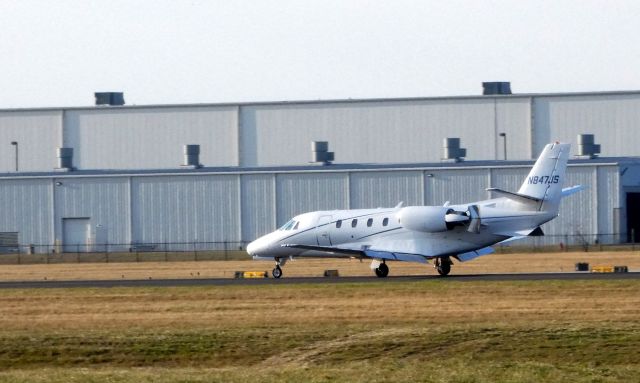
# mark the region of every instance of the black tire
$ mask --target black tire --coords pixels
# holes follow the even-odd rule
[[[388,266],[384,263],[382,263],[375,269],[375,273],[377,277],[382,278],[387,277],[389,270]]]
[[[279,279],[282,275],[282,268],[281,270],[280,266],[276,266],[272,271],[272,274],[273,278]]]
[[[451,269],[451,261],[447,258],[442,258],[444,259],[440,259],[436,266],[436,269],[440,276],[446,276],[450,273]]]

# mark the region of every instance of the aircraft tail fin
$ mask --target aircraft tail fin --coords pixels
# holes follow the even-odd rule
[[[557,212],[562,194],[562,188],[565,178],[566,168],[570,151],[570,144],[556,142],[551,144],[546,145],[524,182],[518,191],[517,194],[541,201],[538,205],[538,210],[545,211],[553,211]]]

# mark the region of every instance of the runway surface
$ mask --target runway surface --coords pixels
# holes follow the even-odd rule
[[[393,276],[385,278],[369,277],[335,277],[331,278],[319,277],[296,277],[277,279],[268,278],[254,279],[206,279],[202,278],[184,279],[165,279],[125,280],[88,280],[12,281],[0,282],[0,288],[98,288],[121,287],[155,287],[190,286],[277,285],[325,283],[361,283],[380,282],[385,283],[436,280],[444,282],[497,281],[534,281],[557,280],[607,280],[640,279],[640,272],[620,273],[604,273],[572,272],[570,273],[543,273],[521,274],[493,274],[471,275],[452,275],[447,277],[418,275],[414,276]]]

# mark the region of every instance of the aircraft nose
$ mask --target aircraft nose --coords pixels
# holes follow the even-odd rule
[[[256,251],[258,247],[257,241],[252,241],[254,242],[249,243],[246,248],[247,253],[252,256],[255,255]]]

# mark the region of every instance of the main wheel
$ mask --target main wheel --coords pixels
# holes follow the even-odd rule
[[[382,278],[387,277],[389,270],[388,266],[384,263],[381,263],[375,270],[375,272],[376,276]]]
[[[445,276],[449,274],[451,270],[451,261],[447,258],[438,259],[438,260],[436,264],[436,269],[438,273],[442,276]]]
[[[282,275],[282,270],[278,264],[272,271],[272,276],[277,279],[279,279]]]

